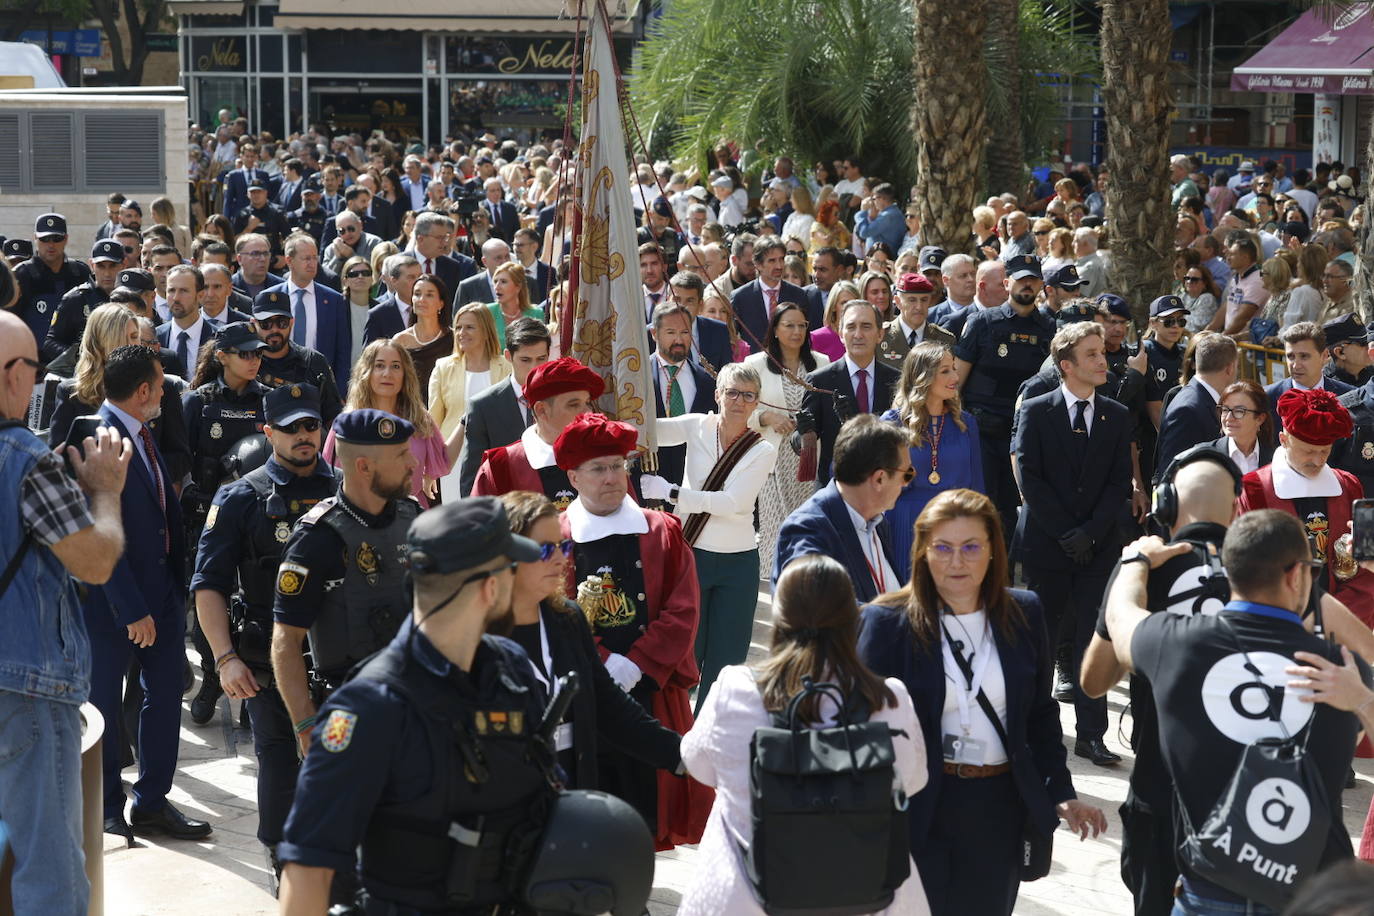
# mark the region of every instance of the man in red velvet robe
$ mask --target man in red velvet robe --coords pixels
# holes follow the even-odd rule
[[[573,419],[588,412],[605,389],[602,378],[574,358],[564,357],[535,366],[526,378],[523,395],[536,420],[515,443],[486,451],[473,485],[471,496],[498,496],[516,490],[544,493],[562,512],[577,495],[565,471],[558,466],[554,456],[554,441]]]
[[[1266,508],[1277,509],[1296,515],[1307,531],[1314,557],[1326,563],[1326,589],[1367,625],[1374,625],[1374,574],[1355,565],[1346,537],[1354,500],[1364,497],[1362,486],[1355,475],[1326,464],[1334,443],[1353,434],[1353,420],[1334,394],[1320,389],[1294,389],[1285,393],[1276,405],[1282,422],[1281,447],[1276,450],[1271,463],[1245,475],[1237,513]]]
[[[700,680],[693,650],[699,614],[699,594],[693,553],[682,534],[680,521],[671,514],[641,508],[630,496],[625,457],[635,452],[637,433],[633,426],[590,413],[575,418],[553,444],[558,466],[566,471],[578,494],[561,517],[563,536],[574,541],[569,587],[590,622],[603,663],[614,680],[666,726],[683,735],[693,723],[688,692]],[[699,841],[713,800],[712,791],[698,782],[653,769],[625,754],[605,748],[600,767],[602,789],[631,802],[654,829],[658,849]]]

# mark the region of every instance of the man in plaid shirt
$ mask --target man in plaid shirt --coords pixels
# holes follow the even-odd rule
[[[74,579],[98,585],[108,580],[125,545],[119,500],[132,450],[107,428],[84,441],[84,453],[70,449],[75,478],[69,476],[60,458],[22,424],[36,379],[42,375],[35,340],[25,323],[11,311],[0,310],[0,492],[19,495],[0,508],[0,808],[16,860],[12,889],[16,912],[85,913],[89,895],[82,848],[79,707],[89,695],[91,657]],[[5,297],[6,277],[0,276],[0,299]]]

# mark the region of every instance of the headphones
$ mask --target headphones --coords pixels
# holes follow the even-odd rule
[[[1239,469],[1226,453],[1209,443],[1204,443],[1187,449],[1175,457],[1164,471],[1153,493],[1151,517],[1157,525],[1164,529],[1166,539],[1178,519],[1180,506],[1175,481],[1177,475],[1186,465],[1199,461],[1211,461],[1228,471],[1232,478],[1234,493],[1238,498],[1242,491],[1242,475]]]

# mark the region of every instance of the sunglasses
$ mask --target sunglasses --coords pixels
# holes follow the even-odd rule
[[[1186,319],[1182,318],[1167,318],[1163,319],[1159,319],[1162,326],[1166,328],[1182,328],[1186,327]]]
[[[370,270],[355,270],[350,272],[346,273],[345,277],[348,279],[371,278],[373,275]]]
[[[1050,230],[1039,230],[1032,233],[1036,236],[1046,236],[1050,234]]]
[[[267,318],[256,319],[259,326],[268,330],[284,330],[289,327],[293,319],[286,316],[279,316]]]
[[[540,552],[539,561],[545,562],[554,557],[556,551],[560,551],[565,558],[571,556],[574,548],[574,541],[570,539],[566,539],[556,543],[552,542],[540,544]]]
[[[914,466],[908,466],[902,473],[903,484],[908,484],[913,481],[917,473]],[[898,468],[888,468],[886,469],[892,472],[897,472]]]
[[[250,351],[230,350],[224,351],[229,355],[236,356],[248,360],[260,360],[262,355],[259,349],[249,350]]]
[[[321,427],[321,422],[319,419],[306,417],[288,424],[272,427],[278,431],[290,435],[294,435],[302,431],[309,432],[317,432]]]
[[[46,364],[22,356],[12,358],[1,367],[4,371],[8,371],[17,363],[21,363],[33,369],[37,374],[41,376],[46,374]]]
[[[1203,282],[1203,278],[1200,276],[1190,276],[1185,276],[1185,282],[1191,283],[1198,282]]]

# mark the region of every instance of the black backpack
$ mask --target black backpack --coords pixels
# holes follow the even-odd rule
[[[771,916],[847,916],[874,912],[887,906],[911,870],[905,794],[894,788],[893,730],[885,723],[869,721],[870,710],[857,695],[848,699],[835,683],[814,684],[808,676],[782,713],[773,713],[771,726],[758,727],[752,738],[750,779],[752,842],[747,850],[740,846],[746,872],[763,909]],[[813,729],[798,721],[798,709],[803,698],[829,695],[841,709],[835,727]]]

